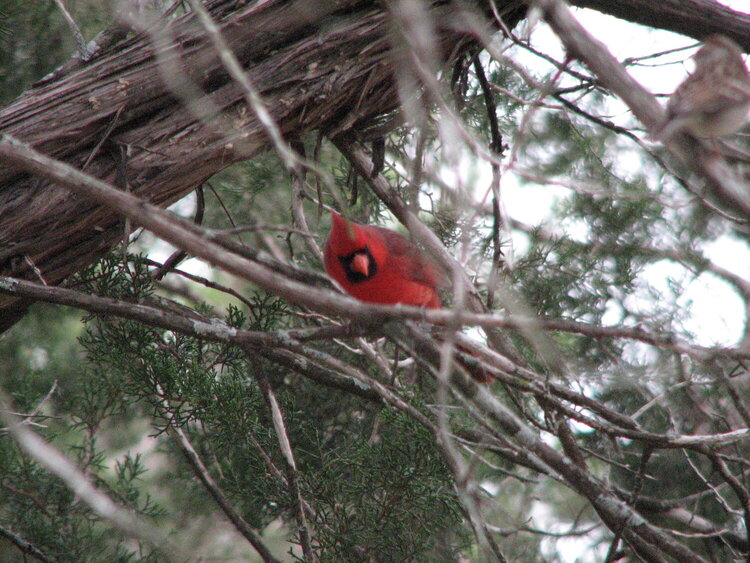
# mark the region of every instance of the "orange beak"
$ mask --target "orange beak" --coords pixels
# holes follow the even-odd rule
[[[369,258],[367,254],[359,253],[354,256],[351,265],[352,270],[361,274],[365,277],[369,277],[369,268],[370,270]]]

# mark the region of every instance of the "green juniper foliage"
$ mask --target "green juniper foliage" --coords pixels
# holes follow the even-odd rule
[[[67,60],[76,47],[75,41],[68,25],[54,2],[27,2],[23,0],[3,0],[0,4],[0,100],[9,100],[20,94],[34,82],[53,70]],[[89,40],[112,20],[112,14],[106,3],[90,0],[66,0],[65,5],[75,18],[83,33],[86,40]]]
[[[118,501],[163,524],[205,514],[212,502],[165,431],[170,424],[182,427],[201,456],[210,463],[216,481],[251,526],[262,529],[278,518],[292,523],[293,506],[287,489],[267,464],[280,468],[283,464],[269,414],[254,377],[261,372],[273,381],[302,476],[301,495],[314,508],[321,561],[355,560],[364,552],[378,553],[383,561],[427,561],[464,544],[466,536],[455,527],[462,518],[448,473],[428,434],[413,422],[376,405],[341,394],[331,394],[264,361],[247,357],[234,347],[199,340],[125,320],[88,315],[80,342],[86,355],[86,368],[75,387],[54,400],[63,417],[44,431],[45,437],[68,452],[84,469],[97,476],[96,483]],[[147,561],[162,559],[142,544],[135,551],[122,539],[115,541],[85,505],[74,502],[68,489],[20,453],[7,435],[2,438],[3,482],[14,491],[40,491],[45,504],[39,507],[34,495],[15,494],[5,507],[3,523],[51,555],[74,561],[122,560]],[[132,255],[127,267],[120,262],[122,254],[117,251],[80,275],[72,284],[87,292],[138,302],[153,300],[154,288],[142,258]],[[232,325],[258,331],[290,326],[289,309],[276,298],[260,291],[250,297],[255,306],[248,317],[234,307],[227,310],[226,321]],[[144,420],[157,440],[156,449],[142,454],[112,454],[142,448]],[[40,396],[20,388],[15,395],[28,398],[18,406],[30,411]],[[146,470],[143,459],[166,454],[167,466]],[[435,532],[439,529],[450,530],[448,537]],[[209,307],[196,310],[209,315]]]
[[[172,423],[184,428],[203,459],[216,461],[214,477],[251,526],[262,529],[278,517],[292,523],[293,505],[286,488],[267,466],[284,467],[268,411],[254,378],[260,372],[271,379],[281,405],[302,478],[301,495],[315,510],[316,537],[322,561],[356,560],[371,551],[385,561],[431,561],[430,553],[448,553],[465,542],[466,536],[456,528],[462,516],[445,466],[426,430],[403,416],[342,394],[327,392],[258,358],[249,358],[234,347],[203,341],[125,320],[89,317],[81,342],[86,352],[90,374],[107,365],[107,377],[90,377],[80,416],[87,426],[132,427],[144,416],[158,434]],[[141,259],[134,256],[127,268],[118,262],[117,252],[80,276],[85,291],[135,301],[149,300],[154,290]],[[180,510],[203,512],[210,501],[187,465],[179,462],[163,469],[167,474],[157,477],[159,495],[172,494],[180,497]],[[229,308],[226,319],[231,325],[257,331],[290,326],[289,310],[277,299],[258,291],[251,297],[255,306],[248,318],[236,308]],[[173,443],[160,433],[158,450],[170,454],[168,459],[181,460]],[[435,532],[452,530],[448,538]]]

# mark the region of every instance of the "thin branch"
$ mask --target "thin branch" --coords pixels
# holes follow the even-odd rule
[[[250,225],[242,225],[229,229],[215,230],[216,233],[227,235],[233,235],[248,232],[263,231],[278,232],[297,235],[314,239],[318,238],[318,235],[312,233],[308,230],[295,229],[287,226],[283,226],[260,223]]]
[[[307,285],[279,275],[266,266],[226,253],[217,243],[206,240],[207,232],[179,218],[128,193],[121,191],[66,164],[46,156],[4,134],[0,139],[0,155],[6,162],[20,166],[27,170],[60,184],[79,194],[117,211],[135,223],[146,228],[170,243],[229,272],[251,281],[293,302],[305,304],[326,313],[344,313],[347,308],[358,310],[364,305],[352,298],[347,298],[328,292],[314,291]]]
[[[654,549],[659,549],[664,553],[684,562],[703,563],[705,560],[657,528],[647,523],[637,513],[616,497],[614,493],[588,473],[556,450],[543,442],[541,438],[484,387],[473,382],[470,378],[454,373],[451,377],[452,388],[476,405],[479,410],[488,416],[510,437],[537,459],[539,464],[548,467],[551,473],[557,475],[576,491],[588,499],[610,529],[621,531],[624,538],[640,552],[649,554]]]
[[[744,483],[733,474],[731,472],[724,461],[721,456],[714,452],[706,450],[705,453],[711,460],[715,468],[721,475],[735,493],[742,507],[744,519],[744,530],[750,529],[750,495]],[[750,552],[746,555],[750,559]]]
[[[18,534],[0,525],[0,536],[6,539],[12,543],[23,553],[45,563],[54,563],[54,560],[49,557],[38,548]]]
[[[498,276],[503,256],[501,236],[501,231],[507,231],[508,227],[507,217],[502,213],[500,197],[501,167],[493,162],[492,167],[492,177],[490,189],[492,193],[492,210],[493,220],[492,233],[493,255],[490,273],[487,284],[488,288],[487,307],[491,311],[494,306],[495,281]],[[501,157],[503,152],[503,143],[498,123],[496,106],[493,94],[478,55],[474,57],[473,65],[482,91],[490,127],[491,139],[490,147]]]
[[[79,53],[80,60],[84,62],[88,61],[92,54],[89,49],[79,27],[70,13],[67,9],[62,0],[54,0],[56,4],[62,13],[64,18],[70,27],[75,39]]]
[[[236,298],[252,311],[253,307],[253,303],[236,290],[200,276],[172,267],[170,267],[168,274],[178,275],[208,288],[216,290]],[[148,259],[145,264],[158,268],[150,274],[155,277],[156,272],[160,272],[164,264]]]
[[[188,318],[146,305],[129,303],[80,293],[67,289],[43,286],[22,280],[0,277],[0,291],[60,304],[69,305],[98,313],[115,315],[212,341],[231,342],[256,346],[262,354],[285,348],[308,355],[314,352],[301,346],[297,338],[304,340],[342,336],[356,336],[351,327],[328,327],[321,329],[306,329],[293,331],[255,332],[230,327],[218,319]],[[565,386],[541,377],[533,372],[517,366],[507,359],[459,335],[461,347],[480,355],[485,361],[488,369],[492,366],[502,371],[492,373],[508,383],[519,386],[526,391],[545,396],[552,390],[554,394],[590,410],[617,424],[616,433],[630,438],[648,440],[661,447],[680,447],[687,444],[716,443],[730,443],[745,437],[742,430],[720,435],[666,439],[661,435],[642,432],[631,418],[606,408],[602,403],[572,391]],[[390,331],[393,325],[378,324],[377,334],[373,328],[363,328],[359,335],[380,334],[384,331]],[[571,416],[597,428],[609,431],[578,413],[571,411]],[[448,317],[443,316],[443,322],[448,322]],[[386,307],[377,307],[377,309],[393,309]],[[463,361],[472,359],[469,355]]]
[[[295,518],[300,541],[306,561],[313,563],[317,560],[312,549],[311,538],[304,510],[305,502],[301,495],[297,473],[297,466],[285,424],[284,417],[273,390],[268,379],[261,369],[257,371],[256,378],[265,397],[267,405],[270,411],[274,429],[285,464],[287,477],[286,482],[295,510]]]
[[[177,265],[187,257],[187,253],[183,250],[177,250],[155,271],[150,274],[156,280],[161,280],[166,274],[175,269]],[[196,210],[193,221],[197,226],[202,224],[205,211],[205,199],[202,185],[195,189],[197,200]]]
[[[731,401],[735,408],[746,425],[750,428],[750,412],[742,397],[736,388],[734,383],[726,373],[723,367],[716,362],[713,362],[711,367],[713,372],[718,374],[718,378],[723,384],[727,390]]]
[[[669,518],[688,528],[695,530],[698,534],[690,534],[689,537],[718,537],[725,541],[734,548],[746,552],[750,549],[750,544],[746,536],[728,529],[724,526],[720,526],[697,514],[682,507],[674,507],[663,510],[654,507],[654,513],[661,518]],[[644,514],[651,506],[646,502],[639,500],[637,505]],[[679,533],[674,530],[673,533]]]
[[[284,276],[259,263],[254,263],[227,252],[211,239],[211,233],[179,218],[128,193],[116,189],[57,160],[48,157],[4,134],[0,139],[0,157],[114,209],[178,247],[259,285],[293,302],[308,306],[321,312],[337,314],[371,323],[383,322],[389,318],[424,319],[437,324],[469,324],[489,328],[511,328],[529,330],[559,330],[597,337],[633,339],[687,354],[697,359],[706,360],[722,356],[737,359],[750,358],[750,351],[722,348],[706,348],[687,344],[671,336],[649,334],[640,328],[598,327],[570,321],[508,318],[494,315],[478,315],[461,311],[431,310],[401,306],[390,307],[367,304],[351,298],[314,288]],[[424,236],[449,264],[466,276],[434,234],[406,209],[402,202],[395,200],[382,176],[378,175],[371,185],[377,185],[379,194],[400,210],[400,215],[410,228]],[[360,150],[344,148],[358,165],[371,166]],[[511,344],[503,345],[505,352],[517,362],[524,363],[517,353]],[[480,310],[484,307],[480,298],[472,290],[469,303],[474,303],[474,295],[478,300],[476,305]],[[388,190],[383,194],[381,180]],[[12,290],[12,282],[5,290]],[[510,341],[504,336],[503,343]]]
[[[750,300],[750,281],[735,273],[713,262],[701,254],[699,250],[691,249],[682,250],[678,249],[660,248],[652,246],[639,246],[627,245],[628,250],[634,250],[645,257],[659,259],[666,259],[690,268],[692,272],[698,274],[703,271],[708,271],[723,279],[734,287],[745,299]],[[578,241],[572,241],[564,235],[555,233],[545,229],[538,229],[518,221],[513,221],[513,227],[527,233],[532,233],[544,240],[553,243],[562,240],[586,249],[588,253],[595,253],[600,256],[619,248],[603,243],[592,244]]]
[[[292,175],[291,181],[292,185],[291,203],[292,217],[295,225],[298,229],[297,234],[301,233],[304,238],[304,243],[313,256],[321,262],[323,261],[323,254],[315,240],[315,236],[310,233],[303,207],[305,174],[302,170],[300,173]],[[304,150],[302,144],[298,142],[298,153]],[[304,154],[300,155],[304,158]],[[293,231],[289,230],[290,234]]]
[[[284,139],[280,130],[257,90],[252,84],[225,40],[220,30],[208,12],[198,0],[188,0],[192,10],[197,14],[201,24],[209,37],[224,66],[233,78],[242,88],[246,101],[255,113],[277,152],[288,169],[293,170],[297,167],[298,159]]]
[[[169,431],[177,444],[194,473],[222,511],[232,523],[235,528],[255,549],[265,563],[279,563],[279,560],[274,557],[267,546],[263,542],[261,538],[233,507],[213,478],[183,430],[175,421],[170,404],[166,403],[163,407],[163,413],[170,422]]]

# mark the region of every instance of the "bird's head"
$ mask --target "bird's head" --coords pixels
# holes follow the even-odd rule
[[[332,214],[332,227],[329,239],[330,249],[341,263],[350,282],[362,281],[370,278],[377,272],[377,265],[370,249],[374,241],[372,236],[368,237],[362,226],[347,220],[335,211]]]
[[[732,40],[722,35],[714,34],[704,39],[703,45],[695,55],[694,57],[696,68],[703,68],[710,69],[717,66],[722,67],[725,65],[739,65],[744,66],[742,59],[742,52],[739,46]]]

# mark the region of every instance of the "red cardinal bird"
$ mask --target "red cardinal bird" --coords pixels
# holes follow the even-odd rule
[[[333,211],[331,232],[325,248],[324,259],[326,271],[334,279],[351,295],[362,301],[383,304],[394,304],[398,303],[429,308],[441,308],[437,287],[446,284],[442,271],[410,241],[399,233],[381,227],[361,225],[348,221]]]
[[[409,240],[397,232],[377,226],[362,225],[348,221],[336,212],[332,212],[332,228],[324,251],[324,262],[327,273],[341,285],[345,291],[361,301],[382,304],[402,304],[435,309],[442,308],[437,288],[446,285],[445,275],[437,265]],[[475,368],[470,373],[480,382],[489,382],[492,378],[488,373],[477,373]]]

